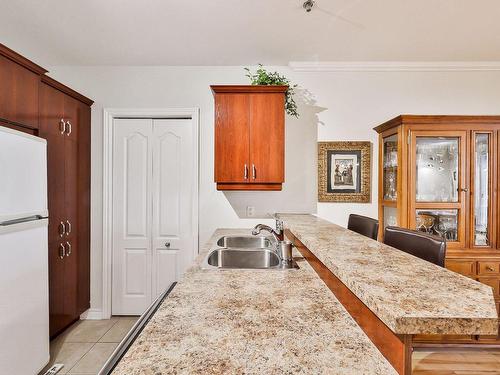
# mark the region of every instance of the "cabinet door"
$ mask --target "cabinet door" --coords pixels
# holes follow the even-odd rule
[[[467,183],[467,131],[446,131],[411,131],[410,162],[410,184],[411,188],[409,218],[410,228],[445,237],[449,248],[464,248],[466,235],[466,209],[470,192],[470,188]]]
[[[216,94],[215,100],[215,181],[221,183],[243,183],[248,182],[249,174],[249,96],[246,94]]]
[[[32,128],[38,128],[39,94],[39,86],[40,76],[18,64],[3,56],[0,56],[0,81],[1,85],[0,96],[0,118],[11,121]]]
[[[284,180],[284,97],[282,93],[271,94],[250,94],[250,183],[282,183]]]
[[[90,308],[90,175],[91,156],[90,151],[90,138],[91,114],[90,107],[83,103],[79,103],[77,123],[78,127],[78,213],[77,221],[78,225],[76,229],[78,234],[77,241],[78,273],[78,313],[80,314]]]

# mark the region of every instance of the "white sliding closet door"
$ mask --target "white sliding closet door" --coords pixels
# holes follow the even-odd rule
[[[173,119],[158,120],[146,119],[115,119],[113,124],[114,128],[113,159],[113,255],[112,278],[112,315],[141,314],[158,295],[182,274],[193,259],[192,202],[192,194],[194,186],[194,158],[191,120]]]

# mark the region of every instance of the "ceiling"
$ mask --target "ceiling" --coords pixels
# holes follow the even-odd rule
[[[500,61],[500,0],[317,0],[315,8],[308,14],[302,8],[302,0],[67,0],[0,0],[0,42],[44,65],[239,65],[262,63],[269,65],[286,65],[290,61]]]

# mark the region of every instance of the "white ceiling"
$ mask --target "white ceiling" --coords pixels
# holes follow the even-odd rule
[[[290,61],[500,61],[500,0],[316,0],[317,7],[307,14],[302,8],[302,0],[42,0],[0,0],[0,41],[43,65],[241,65],[260,63],[271,65],[286,65]]]

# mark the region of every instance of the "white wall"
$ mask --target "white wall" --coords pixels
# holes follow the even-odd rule
[[[102,108],[153,107],[165,108],[180,107],[200,107],[200,241],[204,242],[216,227],[250,227],[263,219],[244,219],[246,205],[255,206],[258,216],[274,211],[317,212],[320,216],[345,226],[349,212],[354,212],[377,217],[377,135],[371,128],[401,113],[420,114],[500,114],[500,72],[354,72],[314,73],[294,72],[285,67],[278,68],[302,87],[299,109],[302,115],[298,120],[287,117],[286,150],[286,182],[282,192],[217,192],[213,180],[213,99],[208,86],[212,84],[235,84],[247,82],[242,67],[50,67],[51,76],[95,100],[92,113],[92,307],[97,309],[101,307],[102,209]],[[372,204],[350,204],[316,203],[316,140],[326,141],[343,140],[368,140],[373,142]]]

